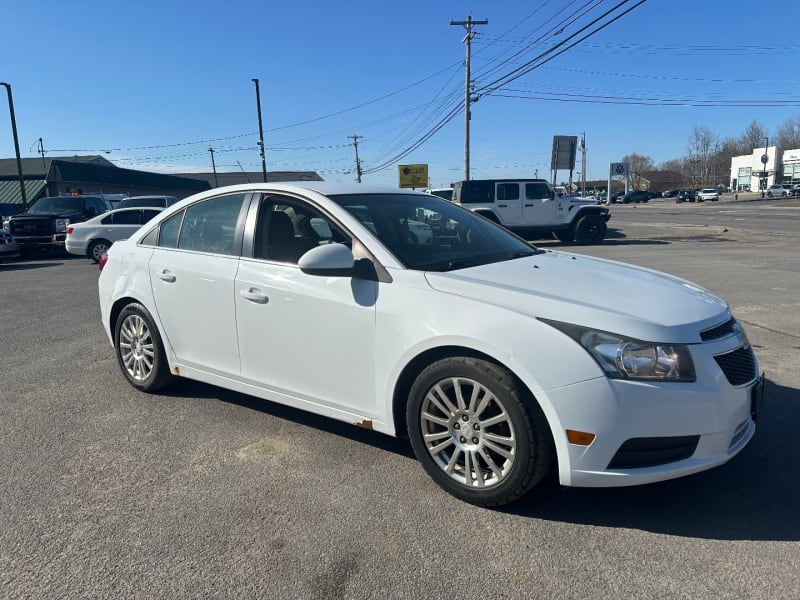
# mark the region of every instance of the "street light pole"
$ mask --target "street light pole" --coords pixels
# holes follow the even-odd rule
[[[768,160],[768,137],[765,137],[765,151],[763,157],[762,155],[763,173],[764,176],[762,190],[766,190],[768,187],[768,172],[767,168]]]
[[[256,77],[251,79],[255,84],[257,102],[258,118],[260,141],[259,140],[260,153],[262,164],[263,182],[267,183],[267,175],[265,157],[264,139],[263,130],[261,106],[259,81]]]
[[[21,159],[15,115],[11,85],[5,82],[0,82],[0,84],[6,87],[8,99],[13,136],[15,148],[17,166],[22,202],[23,212],[27,211],[27,201]]]

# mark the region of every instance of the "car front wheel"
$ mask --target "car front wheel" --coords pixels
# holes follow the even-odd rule
[[[173,381],[174,377],[170,372],[161,338],[152,317],[145,307],[138,303],[130,303],[121,311],[116,321],[114,343],[119,366],[129,383],[139,390],[146,392],[154,392],[164,387]]]
[[[589,244],[600,243],[604,238],[607,232],[607,227],[603,218],[597,215],[590,214],[584,216],[579,219],[575,227],[575,238],[578,243]]]
[[[411,389],[406,418],[411,444],[418,459],[434,481],[449,493],[464,501],[483,506],[500,506],[520,498],[538,483],[548,471],[553,460],[552,440],[547,422],[535,399],[531,398],[507,369],[486,361],[467,357],[453,357],[434,362],[419,375]]]

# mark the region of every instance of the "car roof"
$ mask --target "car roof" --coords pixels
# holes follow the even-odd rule
[[[406,189],[388,186],[353,182],[301,181],[296,182],[276,182],[240,184],[216,188],[202,192],[191,197],[195,199],[211,197],[224,193],[247,192],[267,189],[273,191],[297,192],[310,191],[325,195],[376,194],[423,194],[421,190]]]

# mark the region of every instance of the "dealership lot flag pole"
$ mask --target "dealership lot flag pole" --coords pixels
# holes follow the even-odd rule
[[[11,85],[5,82],[0,82],[1,85],[5,86],[7,91],[10,114],[15,149],[18,173],[22,202],[23,212],[27,211],[27,203],[21,159],[15,115]]]

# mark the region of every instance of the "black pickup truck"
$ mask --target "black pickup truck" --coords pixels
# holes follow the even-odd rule
[[[5,219],[4,226],[16,239],[22,252],[38,249],[64,250],[67,227],[70,223],[81,222],[110,210],[110,203],[100,195],[77,195],[73,196],[45,197],[38,200],[24,213],[10,216]]]

